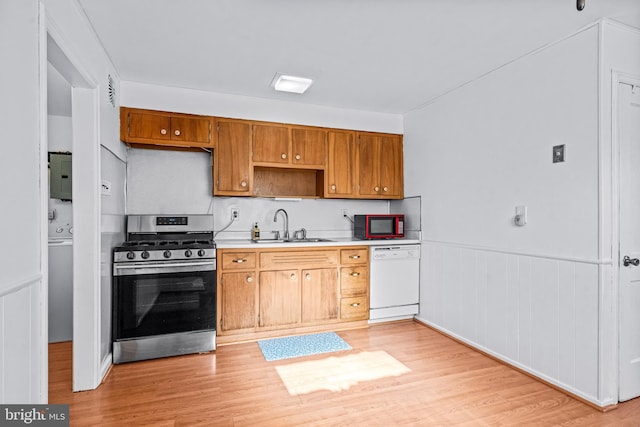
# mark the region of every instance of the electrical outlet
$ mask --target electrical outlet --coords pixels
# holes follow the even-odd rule
[[[349,213],[347,209],[342,209],[341,212],[343,217],[348,218],[349,218]]]
[[[239,209],[236,207],[232,207],[231,209],[230,207],[231,219],[234,221],[238,221],[239,219]]]

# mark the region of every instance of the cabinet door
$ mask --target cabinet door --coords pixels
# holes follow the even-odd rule
[[[218,136],[216,148],[214,154],[214,195],[224,195],[247,196],[251,194],[251,174],[250,161],[251,139],[251,125],[247,122],[228,120],[218,120],[216,124]]]
[[[221,315],[219,329],[225,331],[255,328],[256,324],[256,311],[257,299],[255,273],[251,271],[249,272],[222,273],[221,278],[220,291],[221,305]]]
[[[288,164],[290,161],[289,157],[290,145],[289,128],[284,126],[277,125],[255,124],[253,127],[253,162],[258,163],[267,163]]]
[[[352,197],[354,190],[355,149],[354,138],[354,133],[345,131],[329,131],[327,137],[328,153],[327,164],[325,172],[325,197],[332,198],[337,198]]]
[[[300,324],[300,285],[299,270],[282,270],[280,271],[266,271],[260,272],[259,281],[259,321],[261,327],[267,327]]]
[[[208,146],[212,145],[211,128],[211,118],[199,118],[177,117],[171,117],[171,139],[174,141],[183,141],[195,144],[201,144],[204,146]]]
[[[336,319],[338,318],[339,300],[339,293],[338,289],[339,285],[337,278],[337,271],[334,267],[324,269],[311,269],[302,271],[302,323],[308,323]]]
[[[292,145],[291,155],[292,157],[291,161],[293,165],[308,166],[314,166],[318,168],[325,168],[326,146],[326,136],[327,132],[324,130],[311,128],[307,129],[294,127],[291,131]]]
[[[403,194],[403,148],[401,136],[390,135],[380,136],[380,194],[386,198],[402,198]]]
[[[128,124],[128,129],[127,133],[129,137],[133,139],[150,140],[170,140],[171,136],[171,126],[170,115],[150,114],[142,112],[130,111],[127,118]]]
[[[380,136],[369,134],[359,134],[357,153],[358,157],[358,194],[363,197],[378,196],[380,193],[380,164],[381,160],[380,155]]]

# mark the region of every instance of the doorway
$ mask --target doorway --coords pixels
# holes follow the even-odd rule
[[[618,401],[625,401],[640,396],[640,335],[638,331],[640,327],[640,259],[640,166],[640,104],[640,81],[632,83],[621,82],[617,83],[617,139],[619,151],[619,351],[619,360]]]
[[[70,134],[73,157],[71,172],[73,177],[72,186],[73,201],[71,210],[73,219],[72,274],[72,334],[73,356],[72,377],[73,391],[95,389],[100,383],[99,340],[99,294],[98,290],[100,281],[100,241],[99,222],[100,200],[97,190],[100,176],[99,147],[97,132],[98,126],[98,85],[72,62],[64,50],[65,42],[52,28],[47,28],[46,46],[41,57],[41,72],[44,73],[49,63],[69,85],[71,107],[70,112]],[[46,154],[49,150],[44,148],[42,162],[47,162]],[[43,124],[47,122],[47,110],[42,117]],[[48,188],[45,176],[41,185]],[[48,138],[43,143],[49,144]],[[46,82],[50,82],[47,74]]]

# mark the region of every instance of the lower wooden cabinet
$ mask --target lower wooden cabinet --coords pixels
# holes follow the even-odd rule
[[[319,248],[238,250],[234,249],[219,249],[218,288],[218,333],[221,343],[234,342],[303,331],[305,327],[311,331],[339,327],[346,322],[367,321],[369,312],[369,272],[367,247],[323,247]]]

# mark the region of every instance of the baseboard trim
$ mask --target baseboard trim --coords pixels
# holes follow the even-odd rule
[[[556,384],[538,376],[533,373],[495,355],[485,351],[438,328],[418,318],[414,318],[414,321],[459,343],[490,358],[523,374],[579,401],[595,409],[605,413],[618,408],[618,403],[614,404],[602,406],[570,391]]]

